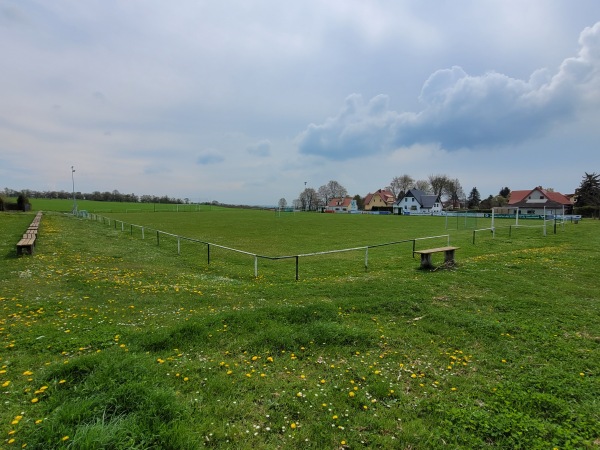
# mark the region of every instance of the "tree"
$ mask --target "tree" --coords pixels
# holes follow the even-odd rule
[[[417,180],[414,184],[415,188],[422,191],[426,193],[431,193],[431,188],[430,183],[426,180]]]
[[[322,205],[327,205],[331,199],[336,198],[343,198],[347,196],[347,190],[338,182],[334,180],[330,180],[326,185],[321,186],[318,190],[318,196],[319,200],[324,204]]]
[[[396,199],[401,199],[406,193],[414,184],[414,180],[409,174],[404,174],[404,175],[393,178],[389,186],[386,187],[386,189],[393,193]]]
[[[434,195],[441,197],[445,190],[448,184],[449,180],[448,176],[441,174],[431,175],[428,178],[429,184]]]
[[[280,198],[278,205],[279,209],[283,209],[287,207],[287,202],[285,198]]]
[[[576,190],[576,201],[575,205],[583,215],[590,215],[592,216],[600,211],[600,174],[592,173],[590,174],[586,172],[581,182],[580,186]]]
[[[479,207],[481,200],[480,194],[476,187],[473,187],[469,195],[467,200],[468,202],[468,208],[471,209],[475,209]]]
[[[465,195],[459,180],[455,178],[456,179],[447,179],[446,183],[443,189],[443,191],[450,201],[451,201],[454,208],[460,208],[460,200],[464,199]]]
[[[499,192],[499,195],[505,198],[508,198],[510,194],[511,190],[507,187],[503,187]]]
[[[317,193],[313,188],[307,188],[301,192],[299,197],[300,205],[302,210],[309,211],[316,210],[318,205],[318,201],[319,201]]]
[[[356,201],[357,207],[360,210],[364,210],[364,200],[361,196],[357,194],[352,198]]]

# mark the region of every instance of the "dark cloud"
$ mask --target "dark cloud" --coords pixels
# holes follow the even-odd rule
[[[312,124],[300,135],[299,148],[302,153],[319,155],[332,159],[348,159],[415,144],[437,143],[447,150],[486,147],[518,143],[542,135],[557,124],[574,119],[579,112],[600,101],[600,22],[580,33],[580,50],[576,57],[565,59],[556,73],[552,75],[546,70],[536,71],[527,81],[492,72],[479,76],[471,76],[458,66],[437,71],[424,83],[420,97],[423,108],[420,112],[399,113],[388,109],[388,96],[378,95],[365,104],[360,95],[354,94],[348,97],[344,106],[337,116],[329,118],[321,125]]]
[[[252,155],[261,157],[265,157],[270,156],[271,152],[271,142],[268,140],[262,140],[247,147],[247,152]]]
[[[216,164],[225,160],[224,156],[216,151],[212,150],[207,150],[199,155],[197,159],[197,164],[202,165],[207,165]]]

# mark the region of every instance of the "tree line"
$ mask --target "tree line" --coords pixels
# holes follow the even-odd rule
[[[144,195],[138,196],[135,194],[128,194],[120,193],[117,189],[111,192],[107,191],[104,192],[96,191],[89,193],[74,192],[75,199],[80,200],[106,201],[117,202],[150,203],[181,204],[186,204],[190,202],[188,198],[182,199],[165,196]],[[60,191],[39,191],[26,189],[21,191],[17,191],[5,187],[3,195],[8,198],[22,196],[26,198],[55,199],[73,199],[73,193],[62,190]]]

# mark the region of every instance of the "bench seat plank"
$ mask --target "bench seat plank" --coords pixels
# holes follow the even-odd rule
[[[432,254],[439,253],[443,252],[445,256],[444,264],[454,264],[454,257],[455,251],[459,247],[446,246],[448,247],[442,247],[429,249],[420,250],[413,252],[421,255],[421,263],[420,267],[423,269],[430,269],[434,267],[432,263],[431,258]]]

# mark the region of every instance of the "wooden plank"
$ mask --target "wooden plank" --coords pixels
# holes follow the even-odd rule
[[[415,252],[413,253],[420,254],[430,254],[434,253],[452,251],[457,249],[460,247],[453,247],[450,246],[446,247],[442,247],[429,249],[419,250],[415,250]]]

